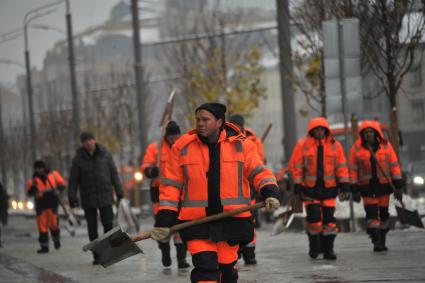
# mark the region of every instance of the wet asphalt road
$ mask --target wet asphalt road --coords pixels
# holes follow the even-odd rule
[[[271,226],[266,225],[258,233],[257,266],[244,266],[242,262],[238,264],[240,283],[267,282],[394,282],[425,282],[425,230],[414,229],[391,231],[387,240],[390,251],[382,253],[373,253],[370,241],[363,232],[349,233],[342,233],[336,238],[335,249],[338,256],[338,261],[312,260],[307,256],[307,236],[301,232],[287,232],[274,237],[270,236]],[[133,256],[106,269],[100,266],[92,266],[90,254],[82,252],[81,247],[88,242],[85,227],[78,228],[76,237],[70,237],[66,231],[62,231],[62,248],[57,251],[51,247],[49,254],[41,255],[36,253],[38,246],[35,219],[12,215],[8,227],[2,227],[3,246],[0,250],[0,282],[47,282],[51,283],[76,282],[106,283],[113,282],[189,282],[190,271],[178,271],[174,260],[172,270],[163,270],[160,263],[160,254],[155,242],[151,240],[142,241],[141,245],[145,254]],[[152,221],[146,218],[142,223],[142,228],[147,229],[152,226]],[[175,258],[175,250],[172,257]]]

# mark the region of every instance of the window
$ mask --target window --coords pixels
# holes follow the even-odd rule
[[[415,88],[423,86],[422,85],[422,69],[420,64],[416,67],[411,69],[411,70],[409,73],[411,87],[415,87]]]
[[[423,101],[421,102],[416,102],[413,104],[412,105],[412,116],[413,122],[417,123],[421,123],[425,121],[425,112],[424,103]]]

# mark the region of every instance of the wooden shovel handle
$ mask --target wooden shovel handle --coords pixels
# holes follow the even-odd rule
[[[390,178],[386,173],[376,158],[376,157],[370,145],[367,146],[367,147],[369,151],[376,163],[378,169],[385,178],[387,181],[390,187],[394,194],[396,191],[396,189]],[[402,200],[398,200],[400,203],[403,209],[405,208],[405,204],[404,203]]]
[[[171,234],[179,231],[183,229],[197,225],[211,222],[229,217],[238,214],[248,211],[259,209],[265,206],[265,202],[260,202],[253,205],[249,205],[249,206],[233,210],[224,212],[199,219],[194,220],[186,222],[172,226],[170,229]],[[152,232],[148,231],[146,232],[142,232],[137,235],[132,237],[132,240],[135,242],[146,239],[150,238]]]

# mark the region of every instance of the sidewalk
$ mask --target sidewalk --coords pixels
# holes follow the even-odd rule
[[[310,260],[308,256],[307,239],[306,234],[299,232],[287,232],[274,237],[270,236],[271,226],[266,226],[258,232],[257,266],[245,266],[240,261],[238,266],[241,283],[268,282],[425,282],[425,230],[390,231],[388,239],[389,252],[383,253],[373,253],[370,241],[363,232],[353,233],[342,233],[336,238],[335,250],[338,256],[338,261]],[[124,282],[169,282],[178,283],[189,282],[190,271],[178,272],[175,262],[175,251],[172,250],[173,268],[166,272],[161,268],[159,251],[155,242],[151,240],[140,242],[145,254],[137,255],[125,260],[106,269],[100,266],[91,265],[92,256],[81,251],[81,247],[88,242],[85,227],[78,228],[76,237],[72,238],[63,230],[62,249],[56,252],[52,247],[49,254],[39,255],[35,252],[38,248],[36,225],[34,220],[15,216],[10,219],[10,225],[3,230],[4,248],[0,249],[0,282],[91,282],[95,283]],[[145,219],[141,229],[149,229],[153,222]]]

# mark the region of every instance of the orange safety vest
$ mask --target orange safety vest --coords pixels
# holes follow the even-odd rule
[[[244,128],[246,137],[250,140],[254,142],[257,148],[258,153],[262,161],[266,160],[265,159],[265,155],[264,146],[262,142],[255,133],[254,131],[248,128]]]
[[[28,179],[26,187],[26,192],[27,190],[28,192],[35,182],[36,187],[38,188],[37,192],[35,196],[36,199],[39,199],[43,197],[44,193],[51,192],[52,192],[58,188],[58,186],[65,186],[66,184],[64,180],[60,174],[56,171],[52,171],[48,173],[46,182],[44,183],[39,177],[35,177],[32,179]]]
[[[179,211],[179,220],[191,220],[205,217],[208,204],[208,183],[207,174],[210,161],[208,146],[200,140],[195,130],[191,130],[180,138],[172,147],[169,164],[167,164],[163,179],[160,185],[160,205],[159,210],[166,210]],[[218,142],[220,146],[220,200],[225,212],[250,205],[250,181],[258,192],[267,185],[277,186],[275,177],[269,169],[264,166],[257,153],[255,144],[246,138],[237,127],[229,123],[225,123],[224,129],[221,131]],[[251,212],[244,212],[234,217],[251,217]]]
[[[311,119],[309,126],[309,132],[317,127],[323,127],[327,129],[329,134],[326,138],[322,140],[323,149],[324,181],[324,186],[327,188],[337,187],[337,183],[349,183],[349,174],[342,145],[335,139],[331,136],[329,126],[325,118],[320,117]],[[308,134],[297,143],[290,160],[289,169],[292,173],[293,180],[295,184],[300,184],[307,188],[311,188],[315,187],[317,179],[317,148],[320,142]]]
[[[157,145],[157,142],[153,142],[147,147],[145,155],[143,159],[143,162],[139,170],[143,173],[146,168],[150,167],[157,166],[157,156],[159,153]],[[163,139],[161,145],[160,163],[159,166],[160,177],[152,179],[151,184],[152,187],[158,187],[160,182],[160,178],[163,171],[164,172],[167,163],[171,152],[171,148],[168,144],[164,138]]]
[[[387,176],[394,180],[402,180],[401,169],[396,154],[390,142],[384,139],[384,136],[381,130],[379,122],[375,121],[370,121],[364,120],[359,128],[359,137],[356,142],[351,148],[350,155],[350,178],[352,184],[363,185],[367,185],[372,177],[372,171],[370,159],[370,151],[362,145],[362,141],[360,135],[361,131],[367,128],[373,128],[380,136],[380,142],[379,149],[375,152],[375,156],[380,166],[384,171]],[[377,170],[377,176],[381,184],[388,184],[387,180],[378,167]]]

